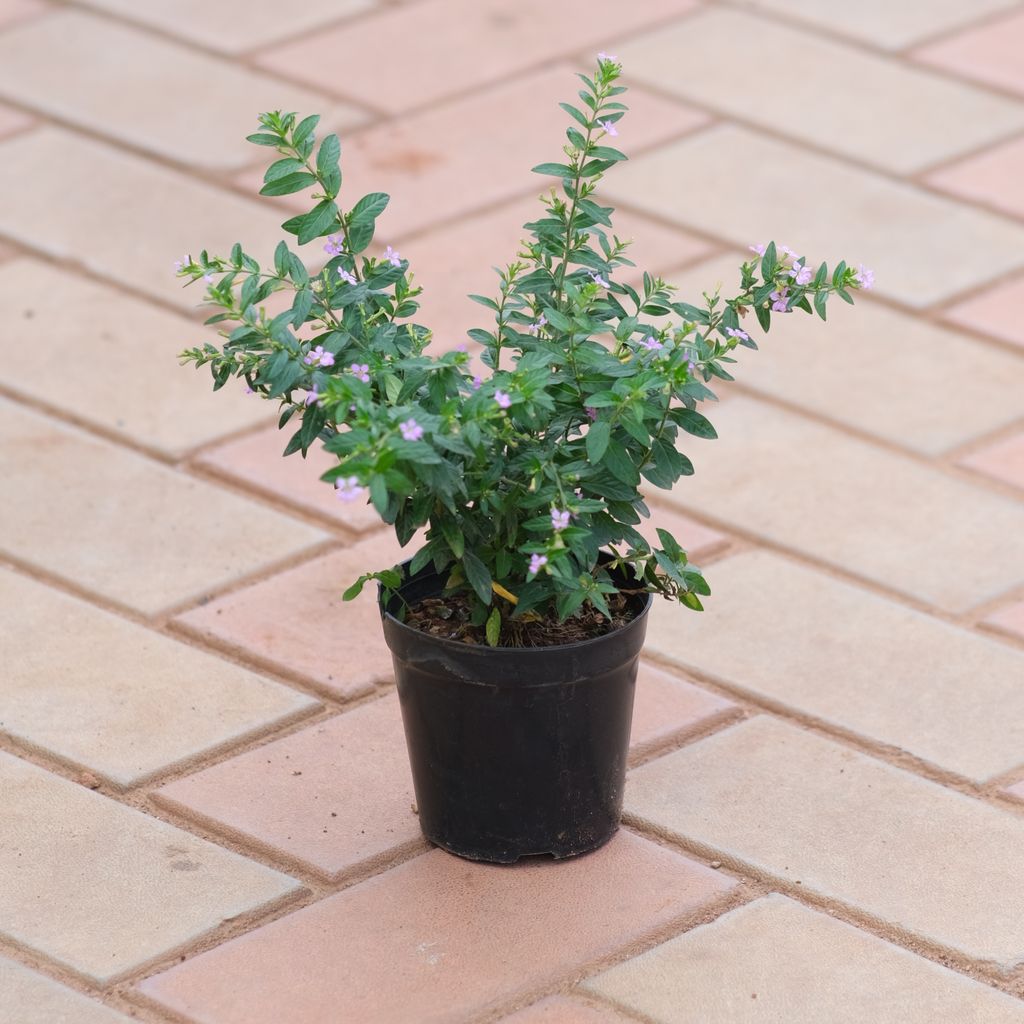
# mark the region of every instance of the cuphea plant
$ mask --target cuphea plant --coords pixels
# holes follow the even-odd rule
[[[365,255],[389,196],[371,193],[344,211],[337,202],[342,183],[339,139],[329,134],[315,147],[316,118],[268,112],[249,141],[277,151],[260,194],[281,195],[312,189],[315,206],[282,225],[301,245],[325,236],[326,264],[311,272],[283,240],[266,270],[237,243],[227,257],[203,253],[180,262],[178,276],[207,283],[206,301],[219,309],[207,322],[235,322],[221,348],[209,343],[182,353],[184,360],[211,367],[215,389],[237,376],[256,394],[281,403],[280,427],[298,424],[285,455],[322,443],[339,461],[324,477],[344,500],[368,499],[404,545],[424,526],[426,541],[411,557],[411,573],[432,563],[451,593],[463,594],[492,645],[509,635],[508,622],[540,616],[570,617],[587,602],[607,617],[609,596],[622,589],[609,570],[631,567],[630,590],[652,590],[699,610],[709,585],[674,537],[659,528],[660,545],[651,546],[635,528],[649,513],[640,489],[643,482],[669,489],[693,467],[678,446],[687,434],[713,439],[716,431],[696,406],[715,397],[707,383],[727,379],[736,346],[757,347],[742,323],[749,312],[765,332],[774,314],[816,310],[823,320],[832,293],[851,303],[850,289],[871,287],[870,271],[810,265],[795,253],[768,243],[740,267],[740,290],[732,299],[707,294],[700,306],[674,300],[672,287],[648,273],[637,288],[618,279],[629,245],[612,234],[611,210],[595,196],[602,175],[626,156],[610,144],[625,113],[618,60],[602,53],[593,76],[581,75],[580,105],[560,104],[571,119],[563,161],[533,168],[561,182],[546,194],[516,260],[501,271],[495,297],[469,296],[492,314],[493,325],[468,332],[489,371],[474,376],[465,346],[436,355],[429,352],[430,330],[409,320],[419,309],[407,262],[388,246],[382,257]],[[366,574],[345,593],[351,598],[369,578],[396,589],[401,575],[389,569]],[[261,305],[279,289],[293,293],[290,309],[271,317]]]

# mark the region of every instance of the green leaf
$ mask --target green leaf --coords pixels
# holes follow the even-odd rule
[[[589,129],[591,126],[589,121],[584,114],[570,104],[562,102],[558,105],[583,127]]]
[[[246,136],[246,141],[261,146],[278,146],[281,142],[280,138],[276,135],[265,133],[257,133]]]
[[[611,434],[611,426],[609,420],[598,420],[591,424],[586,436],[586,447],[589,460],[593,463],[599,463],[607,450]]]
[[[370,478],[369,485],[370,496],[374,507],[381,516],[385,517],[388,509],[389,499],[385,478],[382,474],[375,474]]]
[[[773,277],[777,260],[776,248],[774,242],[770,242],[767,247],[761,261],[761,271],[762,277],[765,282],[771,281]]]
[[[315,176],[307,172],[296,172],[270,181],[261,188],[259,194],[266,196],[277,196],[291,194],[298,192],[317,182]]]
[[[337,213],[337,208],[334,202],[330,200],[324,200],[319,203],[307,214],[303,217],[297,234],[300,245],[327,234],[336,225]]]
[[[332,133],[326,136],[321,142],[318,152],[316,165],[318,173],[323,176],[330,170],[337,166],[340,156],[340,142],[338,136]]]
[[[489,572],[483,562],[471,552],[466,551],[463,556],[461,562],[467,579],[482,602],[488,606],[492,600],[492,580]]]
[[[275,270],[278,276],[283,277],[287,271],[287,259],[289,252],[286,242],[282,240],[278,244],[275,250],[274,257]]]
[[[555,163],[543,163],[535,166],[531,169],[532,173],[536,173],[542,175],[555,176],[563,178],[571,178],[575,173],[571,167],[567,165]]]
[[[588,156],[593,158],[615,162],[625,161],[629,159],[625,154],[614,148],[605,146],[597,146],[589,151]]]
[[[389,203],[390,197],[387,193],[376,192],[368,194],[360,199],[351,210],[350,219],[353,222],[359,221],[374,220],[382,213]]]
[[[342,598],[343,601],[350,601],[359,596],[362,591],[365,584],[369,580],[369,575],[363,575],[344,591]]]
[[[814,307],[820,317],[824,321],[827,319],[826,314],[827,291],[818,291],[814,297]]]
[[[488,618],[486,624],[486,639],[489,646],[497,648],[500,635],[501,621],[501,616],[499,608],[495,606]]]
[[[313,131],[320,121],[320,115],[310,115],[300,122],[293,135],[294,142],[298,145],[302,143]]]
[[[474,294],[469,294],[467,297],[471,300],[494,311],[498,311],[500,306],[492,299],[485,296]]]
[[[716,430],[707,418],[694,410],[683,408],[673,410],[672,418],[681,428],[692,435],[707,439],[714,439],[718,436]]]

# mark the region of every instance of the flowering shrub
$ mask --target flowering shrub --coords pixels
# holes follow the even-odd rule
[[[594,197],[601,176],[626,156],[611,145],[625,111],[617,59],[601,53],[594,76],[581,75],[580,105],[560,104],[571,120],[563,160],[533,168],[561,183],[541,197],[542,207],[516,260],[500,272],[496,296],[469,296],[488,311],[493,325],[468,332],[483,349],[486,377],[472,375],[466,349],[429,354],[430,331],[410,320],[418,308],[406,261],[388,245],[382,257],[365,255],[389,196],[372,192],[344,211],[336,203],[342,182],[339,139],[330,134],[315,146],[316,118],[268,112],[249,141],[277,151],[260,194],[275,196],[313,188],[315,206],[282,225],[301,244],[326,236],[327,262],[312,273],[283,240],[277,247],[273,268],[264,269],[237,244],[226,257],[203,253],[180,262],[178,276],[207,284],[206,300],[219,310],[208,322],[232,322],[221,348],[209,343],[182,353],[185,361],[211,365],[215,389],[239,376],[255,394],[281,403],[280,427],[299,425],[285,448],[286,456],[321,442],[339,461],[324,477],[345,501],[368,499],[404,545],[426,525],[426,543],[411,557],[413,574],[431,562],[451,593],[464,594],[491,644],[497,644],[509,619],[555,615],[564,621],[586,603],[608,616],[608,596],[620,590],[608,570],[630,566],[635,579],[627,589],[655,591],[699,611],[709,586],[675,538],[659,528],[659,545],[651,546],[635,528],[649,513],[640,491],[641,482],[668,489],[694,468],[678,446],[687,434],[714,439],[716,431],[696,406],[714,397],[708,382],[732,379],[727,369],[736,346],[757,347],[743,321],[749,313],[766,332],[774,314],[816,311],[824,321],[830,295],[852,302],[850,290],[871,287],[871,273],[840,264],[831,271],[773,243],[752,247],[756,256],[741,265],[739,294],[725,300],[710,294],[700,306],[674,300],[671,286],[646,273],[638,289],[617,279],[629,245],[612,234],[611,210]],[[345,594],[352,598],[369,578],[397,588],[401,578],[394,568],[365,574]],[[291,308],[271,318],[260,305],[275,291],[293,293]]]

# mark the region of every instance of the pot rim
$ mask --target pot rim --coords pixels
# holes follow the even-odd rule
[[[530,656],[578,650],[626,636],[633,629],[643,623],[653,604],[654,593],[648,592],[644,594],[643,606],[630,621],[604,634],[579,641],[541,646],[517,647],[503,646],[493,647],[462,642],[432,635],[407,625],[386,609],[383,600],[383,585],[378,582],[378,605],[383,620],[388,620],[392,628],[396,628],[409,635],[460,652],[481,653],[514,652],[518,657],[526,654]],[[401,564],[406,567],[411,563],[410,559]]]

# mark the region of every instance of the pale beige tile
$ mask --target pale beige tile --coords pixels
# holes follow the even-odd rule
[[[151,614],[301,551],[327,538],[325,533],[229,492],[62,425],[8,401],[0,399],[0,459],[4,466],[5,499],[0,505],[0,546],[6,553],[129,607]]]
[[[24,742],[82,766],[122,786],[136,785],[158,770],[234,741],[316,706],[317,701],[239,667],[137,625],[15,573],[0,571],[0,601],[5,609],[5,631],[0,637],[0,661],[4,666],[0,697],[0,730]]]
[[[778,894],[768,895],[666,942],[583,983],[585,988],[662,1024],[693,1024],[698,1012],[700,1024],[764,1024],[770,1020],[792,1024],[918,1024],[1021,1024],[1024,1020],[1024,1003],[927,959]]]
[[[130,1018],[70,988],[4,957],[0,957],[0,1024],[131,1024]]]
[[[1024,764],[1024,653],[973,632],[946,623],[766,551],[750,551],[717,562],[706,570],[713,592],[698,623],[687,609],[658,600],[652,609],[647,634],[648,651],[741,691],[910,753],[937,766],[980,782]]]
[[[735,243],[741,247],[774,239],[803,253],[812,261],[862,263],[876,271],[876,291],[913,307],[925,307],[1024,264],[1024,227],[867,171],[736,126],[723,124],[618,166],[606,181],[605,192],[611,197]]]
[[[349,128],[366,119],[363,113],[313,92],[224,61],[114,21],[73,9],[28,22],[0,35],[0,93],[43,112],[184,164],[222,170],[238,168],[252,160],[257,149],[244,138],[257,130],[257,114],[270,110],[291,110],[303,115],[320,112],[332,127]]]
[[[184,348],[199,344],[203,334],[194,323],[79,276],[29,259],[10,262],[0,277],[0,333],[3,356],[0,378],[7,386],[28,397],[172,457],[225,434],[267,422],[275,415],[270,405],[244,393],[241,384],[232,384],[213,397],[210,371],[177,366],[177,354]],[[40,375],[41,348],[48,363],[61,366],[61,372]]]
[[[1024,959],[1024,819],[768,716],[759,716],[633,770],[626,785],[627,812],[645,824],[714,849],[725,863],[742,863],[801,886],[804,891],[837,900],[927,940],[977,960],[991,961],[1008,970]]]
[[[708,412],[720,436],[712,442],[693,441],[685,447],[697,471],[668,494],[675,503],[863,577],[951,612],[961,612],[1016,585],[1024,574],[1024,547],[1009,540],[1024,535],[1024,506],[901,455],[880,448],[798,415],[747,397],[735,397]]]
[[[0,206],[0,231],[30,247],[58,258],[77,261],[91,271],[192,311],[204,298],[199,286],[185,288],[175,276],[174,261],[189,251],[197,256],[202,248],[226,256],[236,240],[259,261],[267,263],[281,237],[280,217],[270,204],[261,205],[171,171],[142,158],[51,126],[0,144],[0,185],[9,199]]]
[[[188,941],[194,940],[228,920],[256,909],[299,888],[297,881],[0,751],[0,822],[4,839],[0,846],[0,935],[45,955],[103,985]]]

